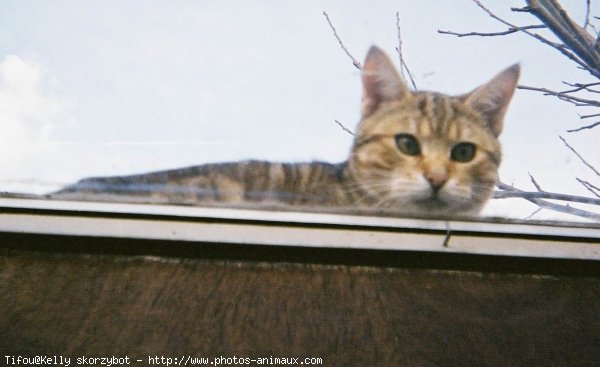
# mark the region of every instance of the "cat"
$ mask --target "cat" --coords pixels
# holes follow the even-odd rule
[[[426,216],[476,215],[490,197],[497,180],[497,172],[501,159],[501,148],[498,138],[502,130],[504,116],[515,89],[519,75],[519,64],[513,65],[470,93],[457,96],[450,96],[435,92],[410,91],[385,53],[374,45],[368,52],[361,73],[363,91],[360,120],[348,160],[338,164],[320,162],[304,163],[277,163],[262,161],[250,161],[210,164],[129,176],[92,178],[84,179],[53,194],[51,198],[73,198],[97,200],[119,200],[199,205],[259,203],[278,203],[294,205],[350,207],[387,209],[401,213]]]

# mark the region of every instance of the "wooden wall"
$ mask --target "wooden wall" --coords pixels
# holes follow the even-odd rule
[[[182,357],[313,357],[322,358],[325,366],[452,366],[487,365],[518,366],[548,365],[593,366],[600,362],[600,278],[589,274],[554,274],[549,267],[544,274],[533,274],[517,259],[504,260],[522,267],[523,272],[498,266],[492,259],[470,259],[480,267],[462,266],[455,258],[445,257],[427,264],[427,255],[379,253],[382,261],[370,261],[369,256],[355,252],[302,250],[277,257],[278,248],[252,249],[231,246],[219,253],[219,245],[186,244],[102,239],[33,237],[25,235],[1,235],[0,242],[0,364],[5,363],[4,356],[60,355],[75,358],[79,356],[129,356],[134,365],[147,365],[148,356]],[[575,266],[592,267],[596,264],[583,263]]]

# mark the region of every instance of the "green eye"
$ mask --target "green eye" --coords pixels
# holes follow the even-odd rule
[[[417,139],[413,135],[407,134],[400,134],[395,137],[397,148],[403,153],[407,155],[414,156],[419,155],[421,152],[419,143]]]
[[[465,163],[470,161],[474,158],[476,150],[476,146],[471,143],[463,142],[457,144],[452,148],[451,153],[451,159],[455,161]]]

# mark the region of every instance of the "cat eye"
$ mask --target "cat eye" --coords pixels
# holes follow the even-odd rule
[[[451,151],[451,159],[455,161],[465,163],[470,161],[474,158],[476,150],[476,146],[474,144],[466,142],[456,144]]]
[[[403,153],[407,155],[414,156],[419,155],[421,152],[419,143],[417,139],[413,135],[407,134],[398,134],[395,138],[398,149]]]

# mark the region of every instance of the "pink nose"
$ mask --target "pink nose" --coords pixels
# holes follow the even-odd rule
[[[437,191],[438,190],[445,184],[448,179],[448,178],[446,174],[438,173],[429,173],[425,175],[425,176],[432,188],[433,189]]]

